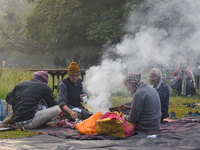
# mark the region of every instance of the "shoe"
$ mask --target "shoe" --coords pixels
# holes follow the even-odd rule
[[[185,107],[188,108],[196,108],[196,106],[195,105],[191,103],[192,104],[189,104]]]
[[[185,116],[186,117],[188,117],[193,114],[192,113],[190,110]]]
[[[176,115],[174,111],[173,110],[170,114],[169,112],[169,117],[173,119],[176,118]]]
[[[195,117],[200,116],[200,113],[198,113],[198,110],[196,111],[192,114],[191,113],[190,117]]]

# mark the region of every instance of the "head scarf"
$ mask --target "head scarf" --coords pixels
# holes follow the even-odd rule
[[[48,71],[38,71],[34,73],[32,78],[35,78],[36,77],[40,79],[47,84],[48,82]]]
[[[132,73],[128,73],[126,76],[126,80],[128,85],[129,85],[130,91],[133,95],[134,94],[139,86],[144,83],[141,81],[141,74],[140,73],[136,73],[130,72]]]
[[[77,63],[76,62],[72,62],[69,66],[68,70],[68,74],[69,76],[73,74],[80,74],[80,69]]]

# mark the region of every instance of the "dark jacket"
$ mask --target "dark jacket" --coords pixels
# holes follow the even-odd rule
[[[14,88],[13,90],[7,93],[6,100],[10,105],[12,105],[14,117],[14,121],[17,122],[19,122],[29,120],[33,118],[38,108],[38,106],[39,102],[43,99],[46,103],[48,107],[51,107],[57,105],[57,103],[54,98],[53,96],[53,92],[50,87],[37,78],[33,78],[33,79],[18,83]]]
[[[169,99],[170,95],[169,88],[167,84],[162,81],[161,82],[158,88],[156,89],[159,95],[161,103],[161,109],[162,115],[161,119],[167,118],[168,116]]]
[[[65,79],[59,84],[58,89],[58,105],[62,108],[63,105],[67,105],[71,109],[75,107],[82,108],[82,106],[80,102],[82,101],[80,97],[80,94],[83,94],[82,80],[80,79],[78,79],[77,83],[75,83],[71,81],[70,81],[69,77]]]

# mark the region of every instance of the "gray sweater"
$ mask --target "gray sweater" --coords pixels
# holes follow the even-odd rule
[[[161,107],[159,95],[155,89],[151,87],[146,84],[143,84],[139,86],[136,92],[133,97],[132,103],[132,107],[129,115],[126,115],[124,116],[125,120],[131,122],[136,123],[136,128],[134,129],[148,132],[155,132],[159,131],[160,125],[161,111]]]

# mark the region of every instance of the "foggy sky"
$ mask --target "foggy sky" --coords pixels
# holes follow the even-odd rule
[[[171,1],[167,0],[149,0],[139,8],[131,12],[130,17],[124,29],[127,34],[122,39],[120,43],[111,46],[106,49],[103,55],[103,62],[98,66],[90,68],[86,73],[86,76],[84,86],[87,90],[90,97],[88,101],[88,104],[94,107],[105,109],[110,106],[109,97],[114,93],[118,91],[123,84],[123,80],[127,72],[139,72],[149,66],[153,66],[156,64],[162,64],[166,67],[174,65],[175,66],[183,59],[187,59],[190,65],[195,65],[198,59],[200,43],[199,41],[200,37],[200,0],[175,0]],[[149,6],[148,8],[144,6]]]

